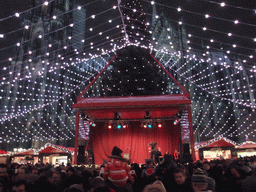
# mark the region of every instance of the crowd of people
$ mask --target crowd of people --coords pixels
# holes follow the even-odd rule
[[[72,166],[71,164],[55,166],[48,164],[32,164],[28,163],[22,165],[14,163],[10,165],[0,164],[0,192],[79,192],[99,192],[103,191],[110,192],[148,192],[152,191],[157,192],[199,192],[203,191],[212,192],[256,192],[256,157],[250,157],[235,159],[206,161],[184,162],[175,161],[172,155],[166,154],[161,162],[156,165],[153,160],[148,159],[145,164],[141,165],[135,163],[131,164],[127,160],[122,157],[122,150],[117,147],[114,147],[107,163],[102,164],[100,167]]]

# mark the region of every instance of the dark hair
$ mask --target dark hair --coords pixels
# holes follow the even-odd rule
[[[12,183],[12,187],[15,187],[13,186],[17,187],[21,185],[24,185],[26,190],[27,188],[27,182],[24,180],[17,180],[19,181],[15,181]]]
[[[177,173],[181,173],[186,176],[186,171],[185,173],[184,169],[180,168],[178,168],[173,171],[173,175],[175,175]]]
[[[111,192],[111,190],[109,188],[105,187],[99,187],[95,189],[94,188],[94,192]]]

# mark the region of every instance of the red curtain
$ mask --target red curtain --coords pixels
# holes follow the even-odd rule
[[[150,159],[150,152],[149,154],[148,144],[153,141],[157,142],[157,146],[160,147],[162,155],[169,151],[169,153],[173,154],[175,150],[179,149],[180,128],[179,124],[174,126],[173,121],[169,120],[163,124],[162,128],[158,128],[156,125],[151,128],[145,128],[141,127],[141,122],[137,121],[133,121],[129,123],[128,127],[124,129],[118,129],[114,127],[109,130],[105,123],[97,123],[96,127],[91,128],[91,133],[90,138],[91,138],[94,155],[95,164],[103,164],[104,159],[108,159],[108,156],[111,155],[111,152],[114,146],[116,146],[123,150],[123,154],[129,154],[129,158],[131,163],[135,163],[144,164],[146,159]]]

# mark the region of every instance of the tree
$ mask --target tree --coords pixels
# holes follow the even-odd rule
[[[139,47],[133,46],[128,46],[117,52],[117,57],[111,64],[103,77],[102,82],[104,93],[104,95],[109,96],[128,96],[151,95],[161,95],[166,92],[167,86],[167,80],[166,76],[163,72],[162,67],[161,69],[150,55],[148,50]]]

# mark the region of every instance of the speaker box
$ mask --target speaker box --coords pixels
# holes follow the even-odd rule
[[[84,156],[85,154],[85,146],[81,145],[79,145],[78,154],[78,156]]]
[[[77,164],[80,165],[85,163],[85,156],[81,156],[81,155],[77,157]]]
[[[183,154],[190,154],[189,143],[184,143],[183,146]]]

